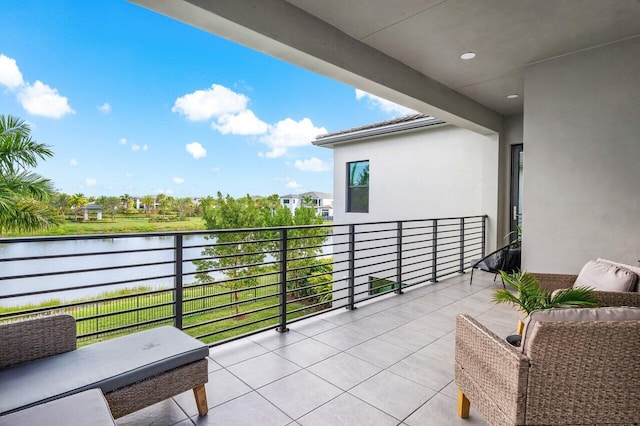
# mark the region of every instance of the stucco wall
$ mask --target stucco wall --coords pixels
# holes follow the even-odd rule
[[[391,220],[420,219],[485,214],[495,218],[497,207],[497,147],[496,137],[482,135],[454,126],[445,126],[436,128],[370,139],[365,141],[340,145],[334,148],[334,222],[347,223]],[[360,160],[370,160],[370,196],[369,213],[346,213],[346,163]]]
[[[586,260],[603,257],[635,264],[640,257],[640,37],[631,39],[528,66],[525,75],[524,144],[523,268],[531,271],[565,273],[577,273]]]
[[[496,243],[498,194],[498,146],[497,135],[485,136],[454,126],[448,125],[409,132],[398,133],[334,147],[334,224],[455,217],[487,214],[487,249],[492,250]],[[395,279],[395,270],[384,270],[395,265],[396,253],[387,247],[370,249],[378,243],[366,243],[367,238],[395,238],[396,233],[394,225],[358,226],[357,232],[390,229],[381,233],[356,235],[356,250],[368,247],[367,251],[356,255],[355,267],[356,301],[367,297],[368,277]],[[370,160],[369,213],[345,213],[346,200],[347,162]],[[428,280],[432,271],[430,244],[422,242],[420,248],[408,245],[405,249],[412,248],[404,262],[407,267],[403,269],[402,282],[408,285]],[[334,274],[334,290],[345,289],[347,273],[343,271]],[[334,243],[346,243],[345,228],[335,227]],[[335,254],[336,270],[346,269],[347,254]],[[340,290],[334,298],[334,306],[345,305],[346,290]],[[457,250],[449,239],[447,249]],[[421,236],[413,239],[428,240],[431,236]],[[412,237],[406,237],[404,243],[410,243]]]

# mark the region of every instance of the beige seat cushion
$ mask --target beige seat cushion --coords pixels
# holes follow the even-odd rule
[[[640,308],[636,307],[603,307],[599,308],[555,308],[535,311],[530,314],[526,321],[522,336],[522,340],[520,348],[523,353],[527,354],[529,345],[535,334],[535,324],[539,322],[567,322],[590,321],[625,321],[640,320]]]
[[[634,272],[616,265],[609,263],[593,261],[589,261],[584,266],[580,272],[573,287],[582,286],[590,287],[602,291],[620,291],[625,292],[634,291],[638,277]]]

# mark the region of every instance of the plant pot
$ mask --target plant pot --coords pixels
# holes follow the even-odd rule
[[[510,335],[506,337],[506,341],[510,344],[516,347],[519,347],[521,343],[522,336],[519,334],[513,334],[515,335]]]

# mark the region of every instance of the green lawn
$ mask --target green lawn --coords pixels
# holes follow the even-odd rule
[[[47,301],[40,304],[7,308],[0,307],[0,313],[17,313],[47,307],[58,313],[64,312],[72,315],[77,319],[78,345],[84,345],[161,325],[173,325],[173,290],[167,289],[151,294],[141,294],[149,292],[150,288],[141,287],[114,292],[106,293],[90,298],[71,301],[79,306],[63,307],[66,303],[56,300]],[[188,287],[184,289],[183,316],[183,326],[188,334],[199,338],[206,343],[210,343],[267,327],[275,327],[278,323],[278,292],[277,275],[262,277],[260,285],[275,284],[260,288],[250,287],[238,290],[238,313],[235,306],[225,306],[235,301],[235,294],[221,294],[229,291],[227,287],[217,284]],[[317,308],[310,308],[286,315],[289,320],[312,312]],[[302,303],[288,303],[288,312],[305,307]],[[255,321],[260,321],[254,324],[248,324]]]
[[[191,230],[206,230],[204,219],[197,217],[193,217],[178,221],[161,221],[163,222],[150,221],[150,217],[141,215],[140,217],[116,217],[114,221],[108,218],[100,221],[91,221],[83,222],[67,221],[59,227],[51,229],[47,231],[40,231],[32,233],[11,233],[7,235],[8,237],[27,236],[44,236],[67,235],[98,234],[129,233],[152,232],[186,231]]]

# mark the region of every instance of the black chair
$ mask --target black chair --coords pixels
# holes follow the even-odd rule
[[[500,271],[504,271],[510,274],[521,269],[521,241],[515,241],[493,252],[478,260],[472,260],[470,286],[472,283],[474,270],[479,269],[488,272],[494,273],[494,283]],[[502,283],[505,288],[504,281],[503,283]]]

